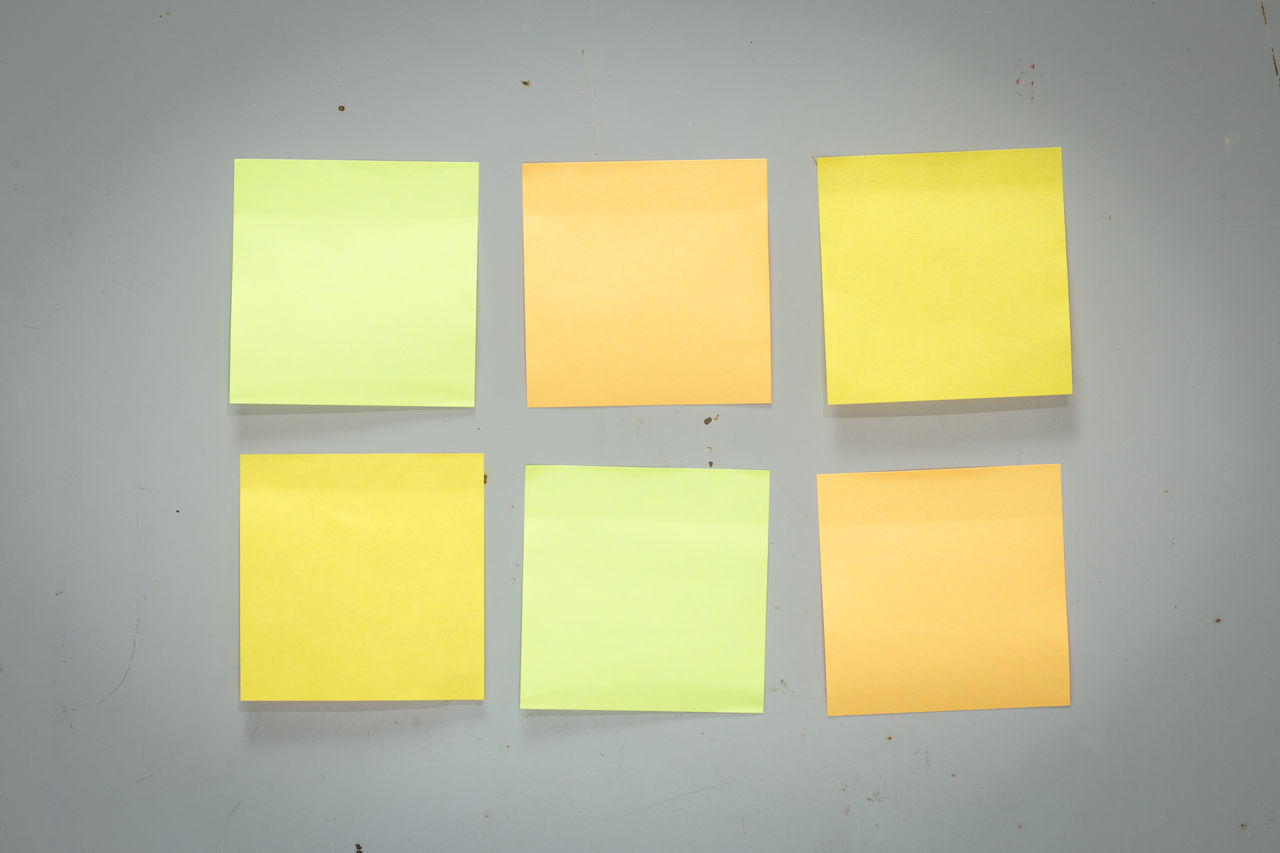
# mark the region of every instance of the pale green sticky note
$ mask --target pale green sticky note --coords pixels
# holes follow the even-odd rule
[[[478,163],[250,159],[235,161],[230,358],[230,403],[469,407],[474,405],[478,204]]]
[[[763,709],[769,493],[769,472],[748,470],[532,466],[526,467],[520,708],[761,713]]]

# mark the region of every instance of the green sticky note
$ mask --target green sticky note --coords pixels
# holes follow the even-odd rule
[[[474,405],[478,204],[478,163],[457,163],[251,159],[235,161],[229,402],[234,403],[468,407]]]
[[[769,471],[600,467],[528,466],[526,472],[520,708],[761,713],[763,709],[769,492]]]

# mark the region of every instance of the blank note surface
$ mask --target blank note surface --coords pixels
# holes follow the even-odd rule
[[[476,700],[484,697],[484,616],[483,455],[457,454],[258,454],[241,456],[240,569],[241,700]]]
[[[835,715],[1063,705],[1070,704],[1068,645],[1060,475],[1058,465],[1025,465],[1008,467],[881,472],[819,475],[817,483],[828,714]]]
[[[524,242],[527,396],[530,407],[761,403],[771,402],[771,345],[766,161],[762,160],[532,163],[523,166]]]
[[[1032,149],[818,158],[817,166],[828,404],[837,404],[1070,394],[1072,385],[1061,149]]]
[[[520,700],[521,708],[656,711],[762,712],[763,706],[769,483],[768,471],[544,466],[526,468],[525,528]]]
[[[251,404],[467,407],[474,406],[478,198],[478,164],[462,163],[250,159],[235,161],[230,354],[230,402]]]

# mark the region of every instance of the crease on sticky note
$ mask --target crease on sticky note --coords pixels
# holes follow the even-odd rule
[[[1061,149],[1033,149],[817,158],[827,395],[829,404],[867,403],[1070,394],[1072,382]]]
[[[758,713],[763,710],[765,609],[768,539],[768,471],[531,466],[526,469],[520,704],[524,709],[555,709]]]

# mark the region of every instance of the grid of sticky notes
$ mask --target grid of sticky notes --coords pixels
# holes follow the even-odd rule
[[[480,453],[248,454],[240,458],[240,694],[247,701],[481,700],[484,696],[484,461]],[[817,158],[827,403],[848,404],[1068,394],[1072,391],[1061,151],[1027,150]],[[232,404],[466,407],[475,406],[478,242],[478,163],[238,159],[235,164],[229,383]],[[527,163],[522,168],[526,404],[530,407],[767,404],[772,401],[768,191],[765,160]],[[522,709],[750,713],[763,712],[770,478],[769,471],[533,465],[526,467],[519,699]],[[820,572],[828,715],[1067,705],[1070,699],[1060,471],[1056,464],[1011,467],[828,474],[818,476]]]
[[[752,470],[531,466],[526,469],[520,687],[520,708],[749,713],[763,712],[769,497],[769,472]]]
[[[871,403],[1070,394],[1072,385],[1061,149],[1036,149],[818,158],[817,165],[827,392],[828,404]]]
[[[271,701],[476,700],[484,697],[484,640],[483,457],[479,454],[254,454],[241,456],[240,553],[241,700]]]
[[[1060,472],[1058,465],[1023,465],[1007,467],[835,474],[818,476],[819,533],[828,714],[839,715],[1066,705],[1070,703],[1069,668]]]

